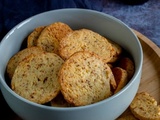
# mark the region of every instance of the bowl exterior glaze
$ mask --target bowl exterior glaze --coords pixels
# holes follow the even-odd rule
[[[76,120],[112,120],[116,119],[119,115],[123,113],[129,105],[133,99],[138,89],[140,81],[141,76],[143,56],[142,49],[140,43],[135,35],[129,27],[119,20],[109,15],[99,12],[91,10],[81,9],[61,9],[59,10],[55,10],[42,13],[29,18],[20,23],[13,28],[3,39],[0,45],[0,87],[3,95],[6,101],[13,111],[22,118],[28,120]],[[133,77],[130,81],[121,91],[107,99],[97,103],[90,105],[80,107],[66,108],[59,108],[41,105],[31,102],[25,99],[13,92],[7,84],[5,80],[5,71],[7,63],[11,56],[18,52],[23,41],[34,28],[40,26],[47,25],[58,21],[64,22],[69,25],[73,29],[87,28],[99,33],[104,36],[118,43],[129,52],[132,56],[134,60],[135,64],[135,73]]]

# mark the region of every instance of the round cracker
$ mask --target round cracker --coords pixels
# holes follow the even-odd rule
[[[65,99],[70,103],[75,105],[76,106],[82,106],[94,103],[102,100],[110,96],[111,94],[110,85],[110,81],[113,77],[111,70],[108,65],[104,63],[102,59],[97,56],[96,54],[84,51],[80,52],[77,52],[70,57],[70,58],[65,61],[59,73],[59,80],[61,87],[61,91]]]
[[[110,43],[108,42],[106,38],[97,33],[92,31],[93,30],[83,29],[79,29],[81,30],[76,30],[71,33],[70,33],[66,36],[60,41],[59,53],[62,58],[66,60],[67,59],[73,54],[76,52],[81,51],[86,51],[93,52],[100,56],[106,62],[110,61],[112,57],[112,53],[111,53],[113,48],[112,47]]]
[[[110,61],[108,62],[112,63],[116,62],[120,57],[120,55],[121,55],[123,50],[121,46],[113,41],[112,41],[108,39],[107,40],[111,43],[112,49],[112,57]]]
[[[140,92],[139,94],[138,92],[130,105],[130,109],[132,113],[133,113],[135,117],[141,120],[160,120],[160,106],[157,105],[157,102],[149,93],[145,92]]]
[[[135,67],[134,62],[130,59],[132,58],[126,57],[124,57],[120,59],[118,66],[122,68],[127,71],[128,75],[128,79],[131,79],[134,74],[135,70]]]
[[[119,67],[114,67],[116,68],[112,68],[112,70],[115,80],[117,84],[117,88],[115,89],[114,94],[118,92],[127,84],[128,80],[128,75],[127,71]]]
[[[20,61],[21,61],[27,57],[31,54],[38,54],[44,52],[43,50],[38,47],[28,47],[30,48],[26,48],[18,52],[14,55],[12,56],[8,62],[6,70],[8,75],[11,80],[12,78],[12,77],[16,68]]]
[[[31,55],[27,58],[19,63],[12,78],[11,84],[11,88],[18,94],[23,97],[29,100],[37,103],[42,104],[46,103],[52,100],[60,91],[60,86],[58,80],[58,73],[60,68],[64,61],[56,54],[52,53],[43,53],[41,54],[35,55]]]
[[[37,42],[37,40],[42,31],[45,27],[46,26],[40,26],[36,28],[29,34],[29,35],[27,39],[27,47],[29,47],[36,46]]]
[[[45,27],[43,31],[41,33],[37,41],[37,46],[41,47],[44,50],[48,52],[53,52],[57,54],[58,54],[58,49],[60,40],[70,32],[72,32],[72,30],[67,24],[60,22],[57,22],[53,23]]]

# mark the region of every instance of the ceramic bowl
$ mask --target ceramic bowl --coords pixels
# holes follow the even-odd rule
[[[59,120],[113,120],[123,113],[129,105],[133,99],[138,89],[140,81],[142,69],[143,54],[140,42],[136,36],[132,31],[126,24],[112,16],[108,15],[104,13],[91,10],[83,9],[60,9],[58,10],[48,11],[34,16],[27,19],[20,23],[10,30],[2,40],[0,46],[0,87],[3,95],[7,103],[14,112],[23,119],[30,120],[54,120],[52,119]],[[25,99],[14,92],[9,86],[6,81],[5,74],[6,66],[8,61],[15,53],[19,51],[24,40],[29,34],[35,28],[39,26],[46,25],[58,21],[64,22],[69,25],[73,29],[87,28],[99,33],[100,34],[109,38],[120,45],[129,52],[132,56],[134,60],[135,66],[135,72],[132,78],[126,86],[122,90],[110,97],[106,99],[96,103],[89,105],[79,107],[75,107],[63,108],[47,106],[34,103]]]

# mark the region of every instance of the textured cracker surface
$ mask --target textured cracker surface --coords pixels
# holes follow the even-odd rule
[[[29,35],[27,39],[27,47],[29,47],[36,46],[37,42],[37,40],[42,31],[45,27],[46,26],[42,26],[35,28]]]
[[[125,57],[121,59],[119,64],[119,68],[120,67],[127,71],[128,75],[128,79],[131,79],[134,74],[135,70],[134,62],[128,57]]]
[[[64,61],[57,55],[53,53],[41,53],[43,54],[35,55],[31,55],[26,59],[19,64],[16,69],[11,82],[11,87],[16,93],[25,98],[31,101],[41,104],[43,104],[52,100],[60,91],[60,86],[58,80],[58,73],[60,68]]]
[[[141,120],[160,120],[160,106],[157,105],[157,102],[152,96],[145,92],[140,92],[142,93],[137,93],[137,94],[134,99],[130,105],[130,108],[132,112],[135,116]]]
[[[62,67],[60,71],[59,79],[61,87],[61,91],[64,96],[65,99],[70,103],[75,105],[76,106],[81,106],[91,104],[97,102],[106,98],[110,96],[111,95],[110,86],[110,80],[112,79],[113,75],[110,68],[95,54],[87,52],[78,52],[74,54],[67,60],[66,60]]]
[[[114,94],[118,92],[127,84],[128,80],[128,75],[127,71],[119,67],[116,67],[112,69],[113,74],[115,78],[117,85],[117,87],[115,91],[114,90]]]
[[[113,48],[112,48],[111,44],[107,41],[108,40],[99,34],[91,30],[85,29],[78,29],[80,30],[75,30],[71,33],[69,34],[60,41],[60,45],[59,52],[60,56],[64,59],[68,59],[71,55],[78,51],[88,51],[93,52],[97,54],[104,59],[105,63],[106,62],[110,61],[112,57],[112,53],[111,53]]]
[[[70,32],[72,32],[72,30],[67,24],[60,22],[56,22],[54,23],[53,23],[45,27],[43,31],[41,33],[37,41],[37,46],[39,46],[44,50],[48,52],[53,52],[58,54],[58,49],[60,40]]]
[[[37,47],[29,47],[31,48],[26,48],[18,52],[10,58],[10,59],[7,65],[7,73],[10,79],[11,79],[17,66],[19,63],[21,61],[26,58],[31,54],[38,54],[43,52],[43,50]]]

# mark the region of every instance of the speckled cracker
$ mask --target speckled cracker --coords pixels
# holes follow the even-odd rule
[[[70,33],[66,36],[60,41],[59,53],[62,58],[66,60],[67,59],[73,54],[76,52],[81,51],[88,51],[93,52],[100,56],[106,62],[110,61],[112,57],[112,45],[108,42],[106,38],[95,32],[91,30],[85,29],[79,29],[81,30],[76,30],[71,33]]]
[[[33,54],[24,60],[20,62],[16,69],[11,81],[11,87],[13,90],[14,91],[21,96],[29,100],[37,103],[42,104],[46,103],[52,100],[60,91],[60,86],[58,80],[58,73],[60,68],[64,61],[56,54],[54,53],[41,53],[43,54],[33,55]]]
[[[97,55],[96,54],[84,51],[80,52],[77,52],[65,61],[59,73],[59,80],[61,87],[61,91],[65,99],[70,103],[75,105],[76,106],[82,106],[94,103],[102,100],[110,96],[111,94],[110,85],[110,81],[113,77],[112,71],[111,70],[109,66],[103,62],[103,60]]]
[[[60,22],[56,22],[54,23],[53,23],[45,27],[41,33],[37,41],[37,46],[41,47],[44,50],[48,52],[53,52],[57,54],[58,54],[58,49],[60,40],[70,32],[72,32],[72,30],[67,24]]]
[[[135,70],[134,62],[128,57],[125,57],[121,58],[121,59],[118,66],[122,68],[127,71],[128,75],[128,78],[131,79],[134,74]]]
[[[118,44],[108,39],[107,40],[111,43],[112,47],[112,53],[111,51],[112,55],[111,60],[108,62],[112,63],[116,62],[120,57],[120,55],[121,55],[123,51],[122,47]]]
[[[31,54],[38,54],[44,52],[43,50],[38,47],[28,47],[30,48],[26,48],[18,52],[10,58],[10,59],[7,65],[7,69],[6,70],[9,77],[11,79],[17,66],[19,63],[21,61],[27,57]]]
[[[27,47],[30,47],[38,45],[37,44],[37,40],[42,31],[45,27],[46,26],[41,26],[36,28],[28,35],[27,42]]]
[[[141,120],[160,120],[160,106],[157,105],[157,102],[149,93],[145,92],[140,92],[142,93],[137,93],[137,94],[130,105],[130,109],[132,113],[133,113],[135,117]]]
[[[117,87],[115,91],[114,90],[114,94],[118,92],[127,84],[128,80],[128,75],[127,71],[119,67],[114,67],[116,68],[112,68],[112,71],[117,84]]]

